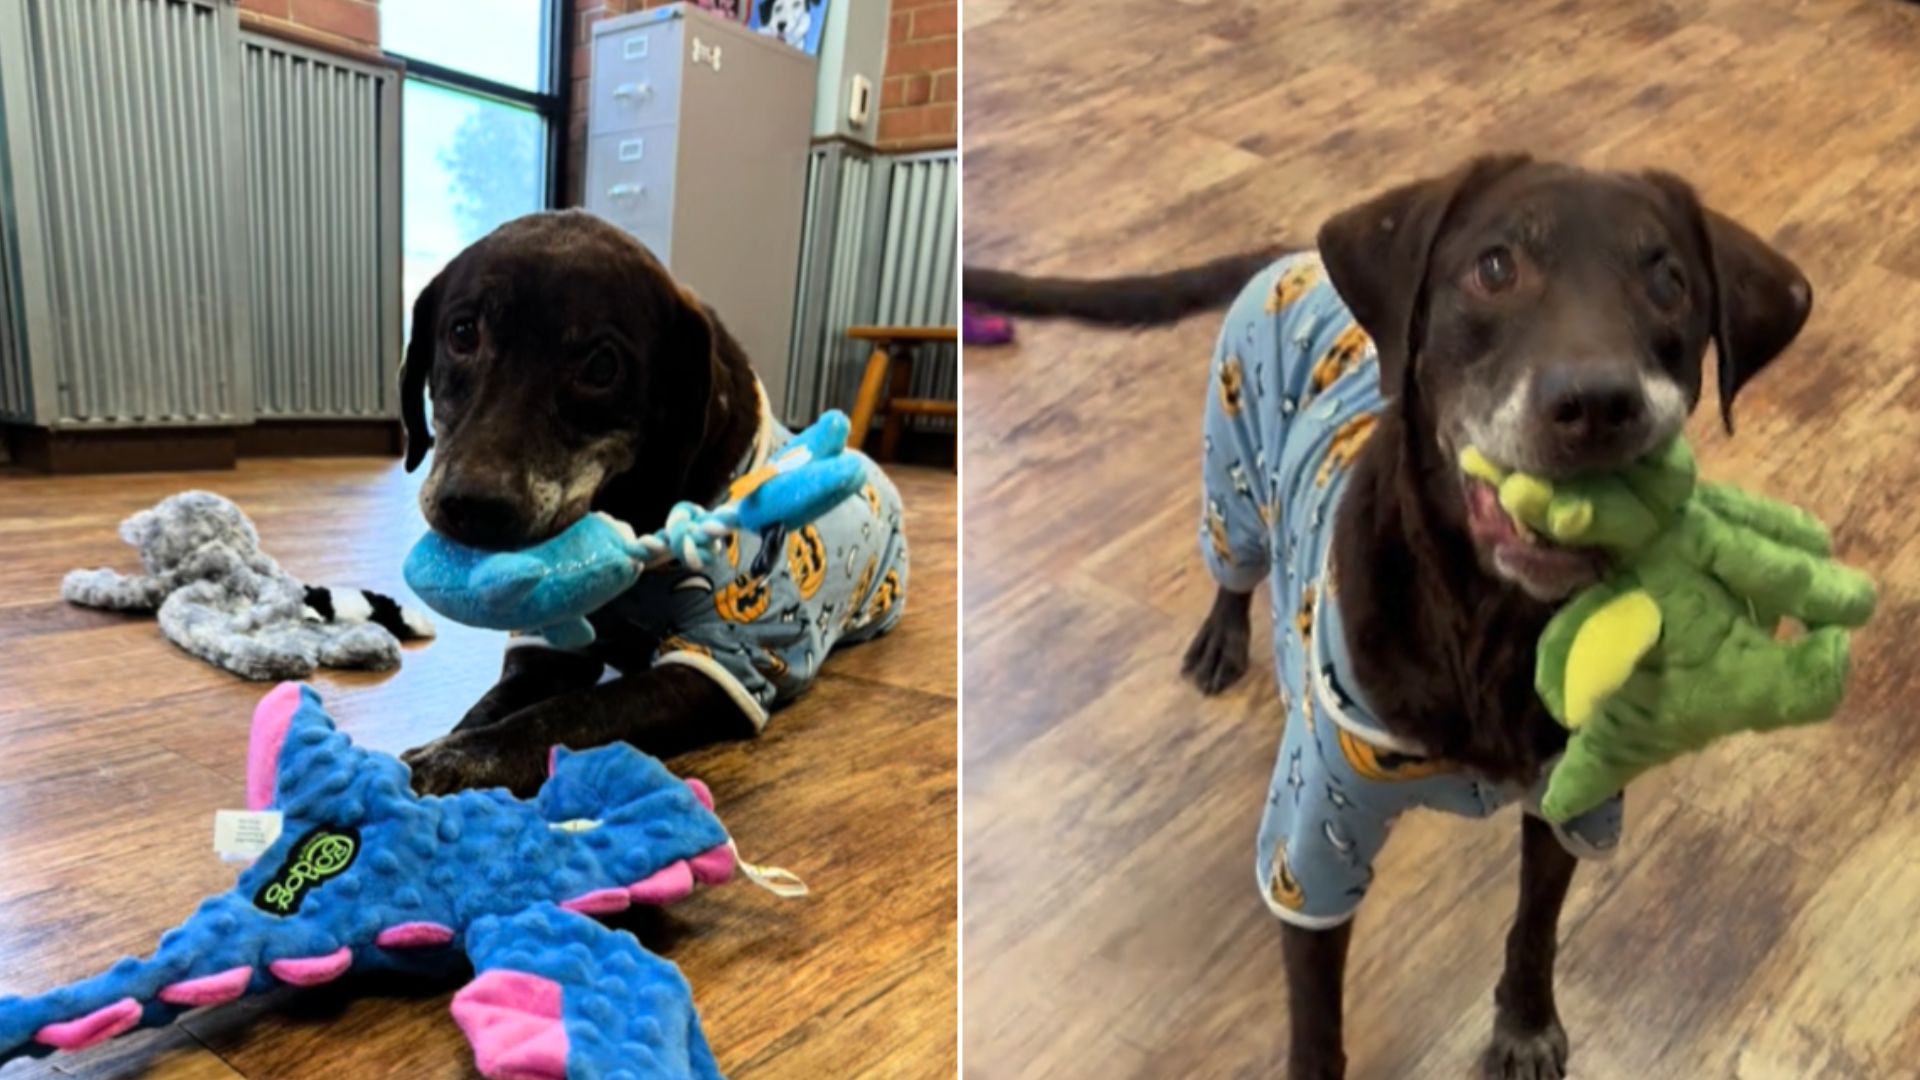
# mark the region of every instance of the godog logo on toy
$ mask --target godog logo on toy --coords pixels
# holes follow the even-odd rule
[[[360,846],[358,831],[352,828],[332,829],[321,825],[310,831],[295,844],[288,859],[254,898],[254,905],[269,914],[288,915],[296,913],[307,894],[320,885],[348,869],[356,857]]]

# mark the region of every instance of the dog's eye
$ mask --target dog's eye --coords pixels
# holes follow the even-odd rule
[[[1513,254],[1509,249],[1503,246],[1496,246],[1483,251],[1477,259],[1474,276],[1475,284],[1483,291],[1490,294],[1502,292],[1511,287],[1516,279],[1517,271]]]
[[[1648,298],[1657,306],[1664,310],[1672,311],[1683,303],[1687,295],[1687,282],[1679,269],[1670,261],[1663,260],[1650,269],[1647,285]]]
[[[473,352],[479,345],[479,332],[476,319],[463,318],[454,321],[448,330],[448,344],[455,352],[463,354]]]
[[[609,350],[601,349],[591,354],[576,372],[575,382],[583,388],[591,390],[604,390],[609,388],[619,379],[620,365],[617,356]]]

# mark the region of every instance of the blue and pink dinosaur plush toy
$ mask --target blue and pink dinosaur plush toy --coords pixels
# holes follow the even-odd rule
[[[358,969],[453,974],[470,958],[475,974],[451,1007],[486,1077],[546,1080],[624,1077],[633,1080],[705,1080],[721,1076],[698,1021],[688,984],[675,966],[591,918],[639,904],[666,904],[733,877],[737,868],[764,884],[784,873],[741,864],[703,784],[674,777],[657,761],[621,743],[576,754],[556,747],[548,780],[533,800],[521,801],[498,789],[438,797],[414,796],[403,763],[357,747],[335,729],[314,690],[289,682],[264,698],[253,719],[247,786],[249,808],[281,813],[283,832],[228,893],[209,899],[147,959],[124,958],[104,974],[34,998],[0,998],[0,1061],[88,1047],[138,1027],[167,1024],[187,1009],[221,1004],[280,985],[313,986]],[[789,877],[768,887],[791,894],[805,889]]]
[[[592,643],[596,635],[585,617],[620,596],[647,570],[677,560],[698,571],[707,559],[718,558],[726,537],[737,531],[757,532],[779,524],[797,530],[860,491],[867,475],[859,457],[844,453],[851,424],[843,411],[832,410],[794,437],[763,467],[743,475],[731,486],[726,503],[710,511],[684,501],[673,508],[663,529],[645,536],[605,513],[590,514],[549,541],[518,551],[492,552],[471,548],[431,531],[417,543],[404,564],[405,580],[430,608],[462,624],[489,629],[536,633],[558,648],[579,649]]]

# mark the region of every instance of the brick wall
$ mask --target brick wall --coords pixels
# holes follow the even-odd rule
[[[365,55],[379,55],[380,25],[378,0],[239,0],[243,21],[251,25],[262,25],[310,39],[319,44]]]
[[[958,0],[893,0],[885,76],[882,89],[878,136],[880,148],[892,150],[944,148],[957,145],[958,57]]]

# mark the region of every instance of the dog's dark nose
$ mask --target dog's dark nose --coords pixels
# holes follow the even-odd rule
[[[1543,426],[1570,456],[1595,459],[1621,448],[1637,448],[1644,438],[1649,416],[1648,405],[1640,379],[1632,371],[1612,370],[1587,364],[1550,367],[1537,375],[1534,386],[1536,413]]]
[[[458,489],[439,493],[434,501],[433,524],[438,531],[466,545],[489,550],[509,550],[524,546],[526,538],[526,524],[518,506],[513,500],[482,490]]]

